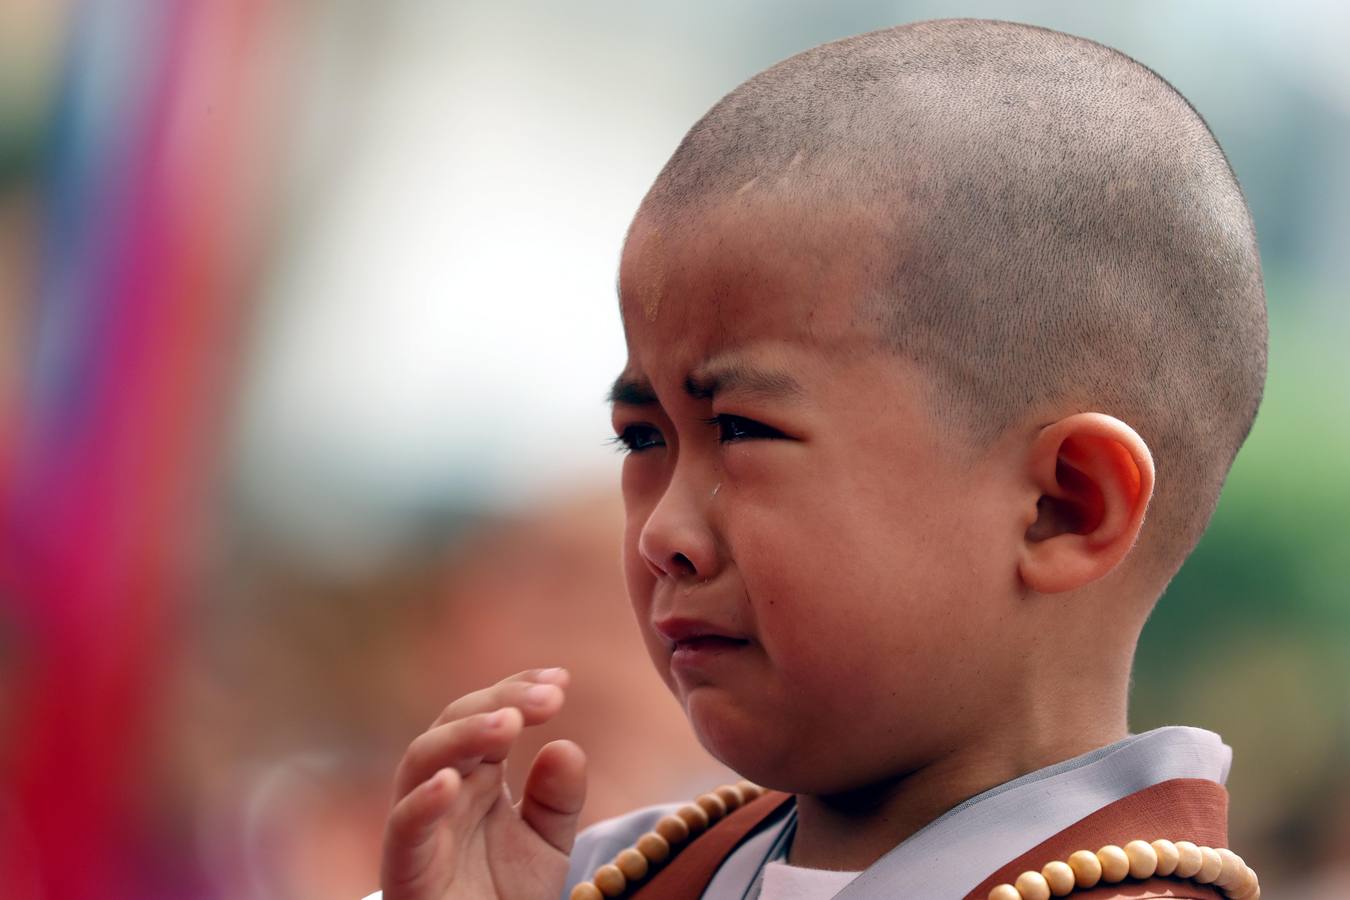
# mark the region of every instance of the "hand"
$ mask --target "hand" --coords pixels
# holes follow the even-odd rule
[[[385,826],[381,879],[384,900],[555,900],[561,895],[579,814],[585,796],[585,756],[571,741],[555,741],[543,747],[534,759],[520,800],[513,804],[503,776],[506,756],[524,727],[548,721],[561,709],[569,674],[563,669],[526,671],[452,702],[426,732],[412,741],[398,768],[395,781],[395,803]]]

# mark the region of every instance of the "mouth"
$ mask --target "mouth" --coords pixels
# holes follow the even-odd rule
[[[678,654],[705,653],[724,652],[742,646],[748,645],[749,641],[745,639],[739,639],[716,635],[704,635],[673,642],[673,653]]]
[[[653,622],[654,629],[677,650],[683,647],[709,647],[719,644],[747,644],[749,639],[732,629],[700,619],[672,617]]]
[[[713,677],[717,671],[727,675],[725,667],[741,657],[750,644],[749,640],[711,635],[701,635],[674,642],[670,659],[671,672],[682,680],[689,679],[700,682]]]
[[[709,669],[736,657],[751,644],[750,639],[729,628],[702,620],[671,618],[654,622],[655,629],[668,643],[671,650],[670,665],[674,672],[690,676],[700,673],[706,674]]]

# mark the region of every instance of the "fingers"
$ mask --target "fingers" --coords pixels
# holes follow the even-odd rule
[[[426,871],[435,854],[439,823],[454,802],[462,787],[461,776],[453,769],[443,769],[424,781],[395,804],[387,821],[382,862],[381,884],[387,888],[415,881]]]
[[[465,695],[447,706],[430,729],[413,741],[400,764],[395,780],[395,797],[400,798],[442,768],[454,767],[461,776],[469,777],[480,763],[504,761],[522,727],[545,722],[557,714],[564,702],[563,689],[571,678],[564,668],[526,670],[485,689]]]
[[[488,688],[463,696],[445,708],[430,729],[411,742],[395,774],[395,804],[387,822],[381,876],[388,898],[390,885],[413,887],[414,883],[440,878],[454,869],[453,857],[469,832],[482,826],[496,802],[511,803],[503,779],[503,764],[524,727],[549,720],[561,709],[570,675],[562,668],[524,671]],[[571,742],[554,742],[540,751],[531,770],[520,808],[523,818],[548,842],[559,849],[571,847],[585,790],[585,758]]]
[[[526,725],[535,725],[552,718],[562,706],[563,691],[571,679],[565,668],[526,670],[484,689],[460,697],[445,708],[433,724],[433,728],[448,722],[510,706],[520,709],[524,716]]]
[[[520,711],[512,706],[489,713],[483,713],[435,727],[416,738],[409,746],[398,768],[395,778],[395,797],[401,798],[442,769],[451,768],[467,778],[482,762],[497,763],[505,759],[525,723]]]
[[[549,743],[539,751],[528,774],[519,808],[521,816],[544,840],[563,853],[570,853],[586,791],[586,758],[581,749],[570,741],[561,740]]]

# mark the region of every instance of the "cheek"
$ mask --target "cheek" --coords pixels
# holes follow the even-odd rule
[[[656,578],[644,561],[638,549],[638,541],[647,516],[646,509],[637,510],[626,498],[626,521],[623,541],[622,562],[627,592],[640,635],[660,677],[674,691],[674,686],[669,674],[668,653],[663,641],[651,629],[651,607]]]
[[[642,558],[639,548],[639,542],[646,515],[645,511],[636,511],[629,507],[627,512],[622,551],[622,563],[629,600],[640,621],[644,621],[651,603],[655,577]]]
[[[654,458],[655,454],[650,452],[643,454],[630,454],[623,462],[621,485],[625,515],[625,524],[622,554],[623,567],[630,601],[636,606],[650,603],[654,576],[642,559],[639,548],[640,537],[661,492],[663,475],[659,459]]]
[[[649,511],[663,486],[667,462],[666,451],[661,448],[653,448],[645,451],[628,453],[622,464],[620,482],[626,513],[631,518],[638,510]]]
[[[941,678],[934,664],[942,654],[959,655],[978,628],[970,606],[986,589],[996,559],[966,549],[982,545],[971,537],[964,512],[931,488],[909,482],[899,488],[818,478],[797,480],[793,495],[757,498],[741,494],[744,505],[737,519],[734,554],[770,656],[809,691],[824,684],[875,677],[879,683],[897,675],[936,687]]]

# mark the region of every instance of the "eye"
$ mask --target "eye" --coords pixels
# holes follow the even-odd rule
[[[749,439],[783,438],[787,436],[774,428],[744,417],[727,414],[719,414],[703,421],[710,425],[716,425],[719,429],[719,441],[723,443]]]
[[[634,452],[641,452],[656,447],[665,446],[665,441],[659,430],[653,426],[646,424],[632,424],[626,426],[614,437],[610,439],[610,443],[615,444],[621,452],[629,453]]]

